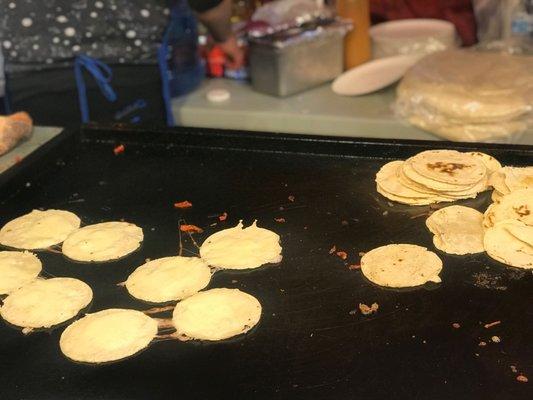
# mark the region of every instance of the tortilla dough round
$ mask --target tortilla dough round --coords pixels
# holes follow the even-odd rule
[[[62,248],[63,254],[72,260],[88,262],[102,262],[115,260],[124,257],[139,248],[143,238],[143,233],[141,228],[131,223],[123,222],[105,222],[83,227],[71,234],[64,242]]]
[[[364,276],[372,282],[381,286],[398,288],[419,286],[429,282],[441,282],[439,274],[442,269],[442,262],[436,254],[420,246],[408,244],[391,244],[374,249],[366,253],[361,259],[361,269]]]
[[[158,330],[158,322],[139,311],[128,309],[107,309],[92,314],[88,314],[67,327],[62,334],[60,340],[60,349],[66,357],[75,361],[90,363],[101,363],[119,360],[133,355],[147,347],[157,334]]]
[[[483,214],[472,208],[456,205],[452,205],[441,209],[433,213],[426,221],[426,225],[430,231],[434,234],[433,242],[437,248],[447,253],[461,255],[468,254],[479,253],[484,251],[483,239],[484,235],[483,224]]]
[[[250,227],[243,228],[242,220],[236,227],[220,231],[208,237],[202,245],[200,249],[200,256],[205,262],[211,266],[224,269],[248,269],[257,268],[265,264],[272,263],[279,263],[282,259],[281,253],[282,249],[279,243],[280,239],[279,235],[269,230],[262,228],[258,228],[255,221]]]
[[[488,255],[492,258],[503,263],[514,267],[528,269],[533,269],[533,247],[527,241],[531,241],[533,236],[533,227],[528,226],[521,221],[513,220],[504,220],[497,223],[485,232],[484,245]]]
[[[454,185],[467,186],[474,185],[480,182],[487,174],[487,169],[482,161],[478,158],[467,153],[463,153],[453,150],[429,150],[420,153],[406,160],[406,164],[414,170],[418,174],[428,179],[446,184]]]
[[[0,295],[9,293],[36,279],[42,268],[42,264],[36,255],[30,252],[6,251],[2,251],[0,254]]]
[[[47,248],[62,242],[74,231],[79,228],[81,221],[76,215],[68,211],[50,209],[44,211],[34,210],[29,213],[10,221],[0,229],[0,244],[13,248],[30,250]]]
[[[258,300],[254,297],[237,289],[218,288],[198,293],[178,303],[173,312],[173,322],[177,334],[192,339],[209,340],[213,341],[226,339],[246,332],[256,325],[260,319],[262,307]]]
[[[75,278],[62,277],[49,279],[38,279],[31,282],[14,291],[5,299],[0,311],[1,316],[9,323],[24,328],[50,328],[74,317],[91,302],[93,295],[91,288],[85,283]]]
[[[183,257],[178,256],[161,258],[150,261],[139,267],[129,276],[126,282],[126,288],[131,295],[139,299],[151,302],[157,303],[183,299],[190,296],[204,288],[209,284],[211,277],[211,270],[207,264],[201,259],[197,257]]]

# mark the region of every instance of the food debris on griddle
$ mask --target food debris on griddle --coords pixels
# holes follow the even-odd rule
[[[452,323],[452,327],[455,329],[458,329],[462,326],[458,323]]]
[[[492,327],[500,324],[502,322],[499,320],[497,321],[493,321],[495,322],[488,323],[484,325],[484,328],[488,329]]]
[[[226,220],[228,215],[227,212],[223,212],[222,214],[218,216],[219,221],[221,221],[221,222]]]
[[[125,150],[125,146],[122,144],[121,144],[117,146],[113,149],[114,154],[117,155],[118,155],[124,152]]]
[[[186,200],[184,201],[174,203],[174,207],[180,209],[190,208],[192,207],[192,203]]]
[[[346,260],[348,256],[346,252],[342,251],[338,251],[337,250],[336,255],[339,257],[343,260]]]
[[[204,230],[194,225],[186,224],[182,225],[180,225],[180,231],[190,233],[202,233],[203,231]]]
[[[284,223],[286,222],[285,218],[280,217],[278,218],[274,218],[275,221],[279,223]]]
[[[378,303],[373,302],[371,306],[369,306],[363,303],[359,303],[359,309],[363,315],[369,315],[377,312],[379,308],[379,307]]]
[[[516,377],[516,380],[523,383],[527,383],[528,382],[528,378],[525,375],[521,374]]]

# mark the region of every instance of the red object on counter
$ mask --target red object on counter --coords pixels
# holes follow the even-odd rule
[[[221,48],[215,45],[207,54],[207,63],[209,75],[213,77],[223,77],[224,75],[225,55]]]

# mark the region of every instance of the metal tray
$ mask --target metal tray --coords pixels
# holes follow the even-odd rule
[[[0,177],[0,225],[34,208],[62,208],[78,213],[85,224],[123,219],[143,226],[146,238],[140,250],[122,260],[105,264],[75,264],[56,253],[40,252],[46,276],[74,276],[92,285],[95,296],[90,312],[112,307],[151,308],[148,304],[132,299],[123,288],[115,286],[146,260],[178,253],[178,220],[203,227],[205,232],[194,237],[199,244],[210,233],[235,225],[242,218],[247,224],[257,218],[259,225],[281,234],[284,258],[281,264],[247,272],[217,272],[209,287],[237,287],[258,297],[264,308],[259,326],[244,337],[217,343],[159,341],[129,360],[98,366],[77,364],[64,359],[57,343],[63,327],[26,336],[2,323],[0,327],[0,399],[9,399],[356,399],[531,399],[531,383],[518,383],[511,365],[533,379],[533,278],[531,272],[507,267],[482,254],[464,257],[450,256],[437,251],[444,261],[442,284],[409,290],[387,290],[374,286],[347,265],[359,263],[359,253],[387,243],[416,243],[432,248],[431,236],[423,224],[428,207],[408,207],[390,203],[374,191],[374,176],[379,167],[388,160],[407,157],[427,148],[477,149],[492,154],[505,164],[524,165],[533,159],[533,147],[388,140],[348,139],[194,129],[147,131],[87,127],[78,132],[66,131]],[[379,313],[367,317],[353,312],[360,303],[379,303]],[[475,199],[458,202],[482,210],[490,203],[488,192]],[[184,211],[173,209],[174,201],[191,200],[194,208]],[[346,262],[328,252],[333,246],[349,254]],[[125,153],[114,156],[113,148],[125,144]],[[189,239],[184,244],[189,253],[197,250]],[[502,323],[487,330],[483,324],[498,320]],[[228,219],[222,223],[217,216],[227,211]],[[500,336],[501,343],[491,343],[491,336]]]

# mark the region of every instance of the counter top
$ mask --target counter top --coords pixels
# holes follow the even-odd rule
[[[61,132],[61,128],[53,127],[35,127],[32,135],[29,140],[24,141],[11,151],[1,156],[0,157],[0,173],[6,170],[47,142],[56,136]]]
[[[278,98],[255,92],[248,84],[224,79],[212,79],[205,81],[198,90],[184,98],[173,100],[173,111],[178,125],[198,127],[311,134],[341,136],[430,140],[441,140],[441,138],[410,125],[396,118],[391,107],[395,95],[393,86],[370,95],[354,97],[346,97],[333,94],[329,84],[286,98]],[[229,100],[221,103],[213,103],[207,100],[206,95],[209,90],[222,88],[228,90],[232,96]],[[533,144],[533,131],[522,136],[518,144]]]

